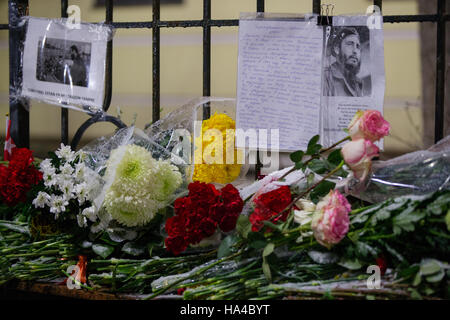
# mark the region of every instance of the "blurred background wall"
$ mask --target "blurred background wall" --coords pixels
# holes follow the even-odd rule
[[[403,23],[399,24],[384,24],[385,49],[386,89],[384,108],[385,116],[392,125],[392,134],[385,139],[385,158],[423,148],[424,138],[421,66],[420,29],[419,23]],[[122,120],[129,125],[136,121],[136,125],[141,128],[151,121],[152,91],[151,29],[119,29],[115,33],[113,59],[113,94],[112,103],[108,113],[116,116],[120,110]],[[202,28],[163,28],[161,32],[161,96],[162,116],[193,98],[202,96]],[[212,27],[212,96],[235,97],[236,89],[238,27]],[[41,157],[58,146],[60,137],[60,111],[57,107],[31,101],[31,148]],[[202,0],[169,0],[167,4],[161,4],[161,20],[177,20],[202,19]],[[256,10],[256,0],[212,0],[212,19],[239,19],[239,12],[252,12]],[[9,67],[8,62],[8,31],[0,31],[0,120],[8,112]],[[149,21],[153,18],[151,5],[132,5],[136,1],[118,0],[128,4],[115,6],[114,21]],[[289,13],[304,13],[312,11],[312,0],[266,0],[266,12]],[[60,0],[29,0],[30,15],[40,17],[60,17]],[[104,20],[105,14],[104,7],[98,6],[99,0],[68,1],[81,7],[81,21],[96,22]],[[383,5],[384,15],[403,14],[417,14],[419,9],[417,0],[384,0]],[[373,3],[368,0],[334,0],[334,14],[364,14],[368,5]],[[80,146],[92,139],[112,132],[114,128],[112,124],[100,123],[91,127],[85,134]],[[69,110],[70,138],[87,118],[84,114]],[[0,0],[0,23],[8,23],[8,9],[7,0]],[[0,125],[0,135],[4,135],[5,125],[2,119]],[[427,0],[430,6],[435,9],[435,0]],[[434,101],[429,111],[434,114]]]

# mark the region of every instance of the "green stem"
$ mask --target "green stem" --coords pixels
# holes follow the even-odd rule
[[[352,139],[350,138],[352,137],[348,136],[344,138],[335,143],[329,147],[322,149],[319,152],[319,154],[311,156],[311,158],[307,160],[304,164],[305,166],[311,161],[314,159],[318,158],[319,155],[328,151],[345,141]],[[287,172],[281,177],[277,180],[280,180],[284,178],[291,173],[297,170],[294,165],[294,167]]]
[[[213,263],[212,264],[200,269],[196,272],[193,274],[175,281],[169,285],[156,291],[156,292],[148,297],[144,298],[144,300],[148,300],[152,299],[165,292],[169,289],[182,282],[190,279],[194,277],[195,276],[199,275],[217,265],[224,262],[232,259],[238,256],[244,252],[245,251],[241,251],[234,254],[219,260]]]

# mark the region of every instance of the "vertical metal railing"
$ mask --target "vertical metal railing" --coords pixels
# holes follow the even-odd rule
[[[152,76],[153,86],[152,95],[153,99],[152,104],[152,121],[155,122],[160,119],[160,29],[159,25],[160,19],[160,0],[153,0],[153,10],[152,33]]]
[[[29,147],[30,139],[29,112],[29,101],[26,99],[18,99],[16,96],[16,88],[18,88],[22,78],[21,59],[21,53],[23,50],[22,44],[25,37],[25,33],[23,29],[17,27],[20,17],[28,15],[28,0],[18,0],[16,1],[9,1],[8,6],[9,11],[8,15],[9,29],[9,73],[10,77],[9,82],[10,86],[9,93],[10,112],[9,112],[12,125],[11,128],[11,135],[16,145],[20,147]]]
[[[435,135],[434,139],[436,143],[443,138],[445,116],[444,112],[445,94],[445,85],[446,63],[446,25],[444,16],[446,1],[444,0],[438,0],[437,11],[438,18],[437,19],[437,34],[436,57],[436,80],[435,123]]]
[[[152,28],[152,122],[160,119],[160,28],[165,27],[201,27],[203,31],[203,96],[211,96],[211,27],[238,26],[239,21],[235,19],[223,20],[214,20],[211,15],[211,0],[203,0],[203,20],[160,21],[160,0],[153,0],[153,17],[151,21],[143,22],[113,22],[113,0],[106,0],[106,23],[110,24],[117,28]],[[9,29],[10,77],[10,115],[12,122],[12,136],[18,146],[22,147],[29,146],[30,133],[29,124],[28,99],[16,99],[15,90],[21,78],[20,58],[24,36],[23,30],[15,27],[20,17],[28,14],[28,0],[9,0],[9,18],[8,25],[0,25],[0,29]],[[433,22],[437,24],[436,76],[435,133],[435,141],[440,140],[443,136],[444,131],[446,67],[446,34],[445,27],[450,18],[445,11],[446,0],[435,0],[437,4],[437,12],[433,15],[400,15],[384,16],[384,23],[413,22]],[[103,107],[105,111],[110,107],[112,92],[112,69],[113,65],[112,56],[113,40],[108,42],[107,53],[107,60],[105,74],[105,97]],[[72,141],[72,146],[76,146],[85,130],[91,125],[100,121],[109,121],[120,127],[125,125],[119,120],[110,116],[102,117],[91,113],[91,118],[84,123],[77,131]],[[69,114],[67,109],[61,109],[61,141],[68,144],[69,136]],[[312,11],[318,15],[321,11],[321,0],[312,0]],[[67,17],[68,0],[61,0],[61,17]],[[256,11],[265,12],[265,0],[256,0]],[[209,105],[204,105],[203,118],[209,117],[210,113]],[[374,0],[373,4],[382,9],[382,0]]]

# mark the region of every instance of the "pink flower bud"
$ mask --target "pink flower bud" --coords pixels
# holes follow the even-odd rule
[[[316,211],[313,217],[311,225],[315,239],[322,245],[330,249],[332,245],[339,243],[344,238],[348,231],[349,227],[349,218],[348,214],[351,210],[351,206],[345,197],[337,190],[331,190],[329,194],[325,197],[317,204]]]
[[[390,130],[390,126],[389,122],[385,120],[379,111],[373,110],[367,110],[366,112],[358,111],[355,115],[350,123],[348,128],[350,136],[352,140],[362,139],[366,139],[375,142],[388,135]]]
[[[341,151],[344,160],[353,172],[355,177],[361,181],[366,179],[371,169],[372,159],[373,157],[378,156],[379,148],[369,140],[359,139],[358,140],[352,141],[344,145]]]

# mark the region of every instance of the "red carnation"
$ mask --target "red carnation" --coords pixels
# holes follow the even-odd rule
[[[284,210],[291,202],[292,198],[290,190],[288,186],[282,186],[279,188],[263,194],[262,194],[255,199],[254,198],[255,208],[254,212],[250,215],[249,219],[252,224],[252,231],[256,232],[260,230],[264,226],[263,221],[269,220]],[[286,211],[281,215],[274,219],[273,222],[277,222],[279,220],[286,221],[289,211]]]
[[[7,167],[3,165],[0,165],[0,199],[9,206],[13,206],[21,202],[25,202],[27,192],[42,179],[42,173],[34,167],[33,163],[34,159],[32,153],[32,151],[26,148],[14,148],[12,154],[11,159]]]
[[[195,182],[188,185],[189,193],[187,197],[179,198],[174,202],[175,216],[166,220],[166,229],[168,236],[165,241],[167,249],[177,255],[186,249],[189,244],[196,244],[214,234],[218,227],[225,232],[229,232],[235,228],[237,219],[243,207],[243,201],[240,197],[239,192],[233,185],[229,184],[220,190],[217,190],[214,185],[199,182]]]
[[[186,240],[181,236],[177,236],[175,237],[167,237],[165,240],[165,244],[168,250],[172,252],[176,255],[180,254],[182,252],[187,249],[188,244]]]

